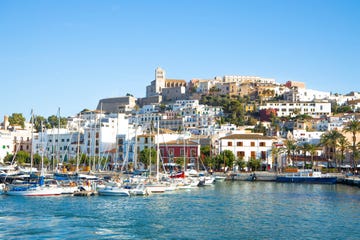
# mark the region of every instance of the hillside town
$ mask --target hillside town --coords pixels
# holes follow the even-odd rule
[[[63,117],[59,108],[58,116],[37,116],[35,112],[27,122],[20,112],[4,117],[0,132],[0,162],[4,165],[16,162],[23,167],[39,167],[41,157],[48,171],[90,171],[132,171],[145,169],[153,163],[158,148],[162,165],[166,165],[185,162],[187,168],[207,169],[209,171],[267,171],[280,172],[290,168],[321,168],[334,172],[356,172],[358,167],[360,130],[360,93],[354,92],[343,94],[307,89],[305,83],[293,81],[279,83],[274,79],[252,76],[217,76],[213,78],[184,80],[167,78],[165,70],[159,67],[155,71],[155,77],[146,88],[146,97],[138,98],[129,93],[120,97],[100,99],[95,110],[84,109],[74,116]]]

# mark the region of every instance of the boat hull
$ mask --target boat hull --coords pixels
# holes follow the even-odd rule
[[[105,189],[107,188],[98,190],[98,194],[104,196],[130,196],[130,194],[128,190],[126,189]]]
[[[62,194],[62,190],[58,188],[36,188],[34,189],[14,190],[10,190],[6,192],[7,195],[12,196],[53,196],[60,195]]]
[[[337,177],[307,177],[289,176],[278,176],[276,179],[277,182],[292,183],[303,183],[322,184],[335,184],[337,181]]]

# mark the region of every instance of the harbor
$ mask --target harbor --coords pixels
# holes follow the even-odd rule
[[[114,196],[100,197],[85,197],[75,198],[66,196],[26,198],[1,195],[0,221],[1,239],[16,239],[21,225],[21,239],[135,239],[280,239],[298,239],[298,235],[303,239],[352,239],[357,233],[357,225],[353,222],[360,215],[359,202],[359,189],[341,184],[290,184],[265,181],[223,181],[215,183],[212,187],[196,188],[189,191],[174,191],[161,194],[154,194],[149,197],[134,197],[126,198]]]

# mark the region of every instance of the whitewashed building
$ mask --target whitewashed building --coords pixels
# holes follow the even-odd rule
[[[232,151],[235,157],[243,159],[247,162],[251,159],[261,159],[263,165],[267,165],[267,169],[272,167],[272,158],[271,151],[274,140],[274,138],[268,137],[258,134],[234,134],[232,135],[226,136],[219,139],[219,148],[220,152],[227,150]]]
[[[278,117],[287,116],[291,116],[296,115],[295,112],[298,111],[298,114],[306,114],[314,118],[318,118],[324,116],[331,116],[331,103],[326,101],[301,102],[292,102],[283,101],[279,102],[267,102],[260,106],[260,110],[267,109],[274,109],[277,111],[277,115]]]

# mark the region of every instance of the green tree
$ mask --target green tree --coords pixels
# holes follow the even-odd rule
[[[320,140],[320,144],[325,147],[325,151],[327,158],[331,159],[333,162],[335,159],[335,166],[336,164],[336,168],[338,164],[336,158],[336,150],[337,142],[338,142],[340,138],[344,137],[343,135],[336,130],[331,130],[322,134]]]
[[[9,117],[9,122],[11,126],[15,126],[17,125],[22,127],[23,130],[25,127],[25,120],[26,120],[24,116],[20,113],[14,113],[10,116]]]
[[[245,168],[246,167],[246,163],[243,157],[238,157],[236,160],[235,165],[238,166],[239,169],[241,170]]]
[[[23,151],[18,151],[15,157],[15,161],[20,165],[22,165],[20,166],[27,164],[25,163],[30,163],[30,153]]]
[[[12,154],[8,154],[3,158],[3,162],[6,163],[12,163],[12,161],[14,157],[14,155]]]
[[[203,156],[210,157],[211,155],[211,149],[210,145],[204,145],[206,146],[202,146],[201,145],[200,150],[201,155],[205,155]]]
[[[256,124],[254,127],[253,132],[256,133],[263,133],[261,134],[266,135],[266,127],[261,123],[263,122],[259,122],[259,124]]]
[[[352,134],[352,158],[353,170],[355,173],[355,169],[357,165],[356,162],[357,148],[356,144],[357,139],[356,138],[356,134],[360,132],[360,124],[359,120],[353,120],[349,122],[345,125],[344,131]]]
[[[60,127],[59,124],[59,120],[58,116],[54,115],[52,115],[48,117],[47,122],[47,126],[45,127],[50,128],[65,127],[67,123],[67,118],[64,118],[60,117]]]
[[[338,140],[337,145],[337,147],[340,152],[339,156],[338,156],[340,159],[340,165],[342,165],[345,159],[345,152],[349,149],[350,145],[350,143],[347,139],[346,137],[342,137]]]
[[[261,162],[261,160],[259,159],[252,158],[248,161],[247,166],[247,167],[253,171],[255,171],[260,170]]]
[[[317,145],[313,144],[309,144],[307,148],[307,150],[310,154],[311,158],[311,167],[313,170],[314,164],[314,157],[316,153]]]
[[[232,151],[228,150],[224,150],[224,151],[220,153],[220,154],[216,156],[214,160],[215,160],[215,165],[216,169],[221,169],[221,166],[224,166],[224,171],[226,167],[228,167],[232,168],[235,160],[235,156]]]
[[[284,145],[287,159],[287,161],[286,165],[288,166],[290,164],[290,160],[291,158],[294,159],[294,153],[296,149],[296,145],[294,140],[290,139],[288,139],[284,141]],[[292,154],[292,158],[291,156]]]
[[[35,153],[33,157],[33,162],[34,166],[36,166],[40,167],[41,165],[41,155],[40,155],[37,153]]]
[[[157,153],[155,149],[151,148],[145,148],[140,152],[139,161],[143,163],[145,166],[149,166],[151,159],[151,164],[155,164],[156,162],[157,157],[156,155]]]
[[[272,154],[273,160],[273,164],[275,168],[275,171],[278,171],[279,170],[279,166],[281,166],[280,162],[279,155],[284,152],[285,149],[282,147],[278,147],[274,145],[273,144],[271,152]]]
[[[34,127],[35,131],[40,132],[42,131],[42,127],[46,127],[47,125],[47,120],[42,116],[35,116],[33,120],[32,118],[34,117],[31,118],[31,123],[32,121],[34,123]]]

